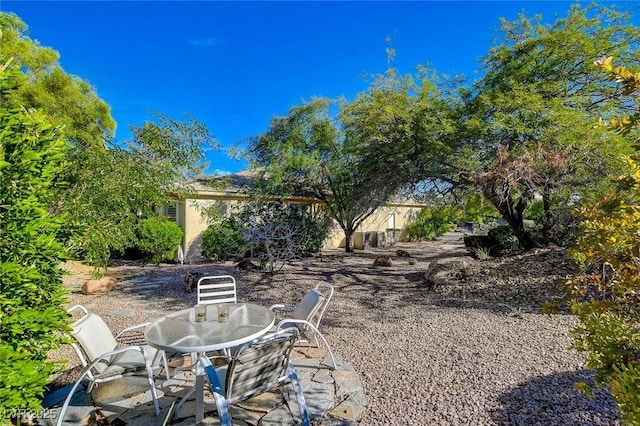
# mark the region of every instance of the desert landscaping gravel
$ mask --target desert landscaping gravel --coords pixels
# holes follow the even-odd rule
[[[110,268],[106,274],[118,278],[118,287],[107,295],[82,295],[79,290],[90,271],[75,264],[66,265],[71,272],[65,281],[72,291],[71,304],[81,304],[102,315],[114,331],[194,304],[195,294],[185,292],[183,278],[186,272],[231,273],[237,278],[239,301],[263,304],[294,303],[318,280],[329,281],[337,290],[320,327],[336,354],[359,373],[367,395],[367,408],[359,423],[365,425],[619,425],[618,412],[609,393],[598,389],[594,398],[585,396],[573,388],[581,380],[593,384],[594,374],[584,368],[582,355],[570,349],[569,331],[576,321],[567,311],[550,316],[541,312],[541,304],[559,294],[558,285],[573,267],[560,249],[542,249],[526,254],[481,262],[466,255],[460,235],[454,233],[437,241],[418,243],[400,243],[396,247],[346,253],[336,250],[328,251],[317,257],[296,261],[274,276],[254,271],[235,270],[232,263],[146,266],[124,262]],[[450,276],[447,282],[433,288],[425,285],[424,274],[432,260],[459,258],[465,265]],[[390,267],[372,267],[373,261],[380,254],[388,255],[394,264]],[[416,265],[394,254],[401,247],[417,259]],[[52,356],[72,359],[71,367],[77,363],[68,347]],[[56,379],[59,383],[70,376],[63,375]]]

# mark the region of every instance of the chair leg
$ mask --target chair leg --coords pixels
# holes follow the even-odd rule
[[[151,394],[153,401],[156,416],[158,416],[160,413],[159,405],[153,375],[153,371],[148,361],[146,363],[147,377]]]
[[[300,411],[301,418],[303,426],[310,426],[310,421],[303,393],[295,370],[290,361],[288,369],[288,376],[290,380],[293,387],[296,398]]]
[[[170,378],[170,371],[169,369],[167,357],[165,352],[163,351],[162,355],[165,372],[166,380],[168,381]]]
[[[337,366],[334,356],[330,347],[328,343],[324,337],[319,331],[317,328],[310,324],[307,324],[313,331],[316,337],[320,337],[320,338],[323,342],[330,356],[332,363],[332,370],[336,370]]]
[[[214,392],[214,398],[216,402],[216,406],[218,413],[220,424],[222,426],[232,426],[231,418],[229,412],[229,405],[226,399],[220,395]]]

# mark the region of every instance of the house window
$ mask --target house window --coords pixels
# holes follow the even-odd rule
[[[395,216],[395,214],[390,214],[389,216],[388,214],[387,224],[387,228],[390,229],[395,229],[396,225]]]
[[[173,203],[175,204],[165,205],[164,208],[164,212],[165,216],[171,220],[176,221],[177,221],[177,204]]]

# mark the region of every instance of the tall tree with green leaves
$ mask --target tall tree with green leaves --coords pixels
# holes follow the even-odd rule
[[[530,20],[523,14],[514,22],[502,21],[502,42],[491,50],[483,62],[485,74],[462,99],[456,145],[460,181],[478,188],[509,224],[523,247],[528,250],[536,245],[524,228],[524,213],[534,196],[542,197],[547,213],[558,203],[567,203],[577,195],[583,196],[600,190],[606,176],[623,167],[619,156],[630,151],[631,145],[622,138],[606,138],[602,131],[590,129],[595,118],[608,115],[622,106],[605,102],[618,94],[604,83],[591,64],[604,53],[616,56],[625,64],[637,63],[636,47],[640,36],[640,29],[631,23],[629,15],[606,7],[594,5],[583,8],[573,5],[566,16],[549,25],[541,24],[539,15]]]
[[[75,156],[83,166],[78,172],[76,184],[66,192],[67,197],[62,202],[73,232],[70,240],[88,262],[99,268],[105,268],[112,252],[122,252],[127,248],[135,246],[138,223],[141,218],[153,217],[157,208],[191,192],[190,182],[204,168],[204,148],[219,146],[205,125],[190,117],[183,121],[177,120],[162,114],[156,114],[156,120],[147,122],[139,127],[132,126],[133,138],[123,145],[110,144],[106,150],[88,150]]]
[[[24,79],[16,66],[4,68],[4,64],[0,63],[0,338],[0,412],[9,417],[20,418],[20,410],[41,408],[41,400],[50,375],[58,370],[59,364],[47,360],[47,353],[62,344],[62,332],[68,328],[68,317],[63,305],[65,301],[60,264],[68,254],[59,237],[63,223],[60,217],[52,214],[49,209],[56,185],[64,184],[59,177],[66,166],[66,141],[59,128],[52,125],[45,116],[32,109],[26,109],[15,100]]]
[[[324,202],[330,216],[339,224],[345,235],[345,251],[352,251],[352,237],[357,228],[380,207],[401,191],[408,183],[417,178],[416,158],[423,160],[431,157],[418,150],[417,140],[429,139],[436,131],[442,131],[442,104],[434,85],[427,78],[415,80],[410,76],[398,77],[393,69],[378,77],[367,92],[361,93],[352,103],[334,102],[324,98],[316,99],[302,106],[291,108],[286,116],[274,119],[267,131],[255,139],[249,151],[253,165],[262,168],[271,182],[275,182],[280,192],[295,192],[312,196]],[[332,116],[332,106],[337,106]]]
[[[0,45],[0,63],[11,61],[19,66],[22,73],[16,77],[21,83],[19,88],[13,95],[20,104],[28,108],[34,108],[47,115],[54,125],[64,127],[67,140],[74,149],[104,148],[106,140],[113,136],[116,124],[110,113],[110,108],[96,93],[95,89],[87,82],[78,77],[69,74],[59,65],[59,53],[53,49],[43,46],[36,40],[31,39],[28,35],[28,26],[14,13],[0,12],[0,30],[2,34],[2,41]]]
[[[68,184],[56,186],[56,197],[52,199],[49,208],[52,212],[65,215],[67,223],[63,233],[77,253],[94,266],[105,267],[112,251],[120,251],[134,245],[136,225],[139,218],[152,216],[154,209],[167,202],[171,195],[179,195],[187,189],[185,183],[203,168],[204,146],[217,147],[217,143],[203,124],[190,117],[181,122],[158,112],[153,120],[132,128],[133,138],[128,142],[116,144],[113,140],[115,123],[110,114],[110,108],[98,95],[88,82],[65,72],[59,64],[59,53],[28,37],[26,24],[14,14],[0,12],[0,26],[3,36],[0,46],[0,61],[10,62],[22,71],[16,77],[22,83],[10,95],[14,101],[27,108],[34,108],[46,114],[53,124],[64,128],[67,145],[68,165],[60,178]]]

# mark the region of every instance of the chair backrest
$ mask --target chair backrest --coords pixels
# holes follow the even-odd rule
[[[118,345],[116,340],[108,326],[100,316],[92,313],[87,313],[71,325],[72,330],[71,335],[76,339],[87,359],[89,364],[104,354],[114,350]],[[108,365],[106,359],[104,364],[99,364],[95,367],[98,372],[102,372]]]
[[[290,318],[307,321],[315,327],[318,328],[327,306],[333,295],[333,287],[329,284],[325,282],[319,282],[315,288],[308,291],[299,303]]]
[[[197,283],[196,294],[197,292],[197,304],[237,303],[236,290],[236,282],[234,277],[229,275],[221,275],[219,276],[206,276],[199,279]]]
[[[299,336],[298,330],[294,328],[289,328],[270,334],[241,346],[235,356],[231,361],[228,367],[225,383],[225,392],[226,398],[231,403],[242,400],[271,388],[288,379],[288,371],[291,353]]]

